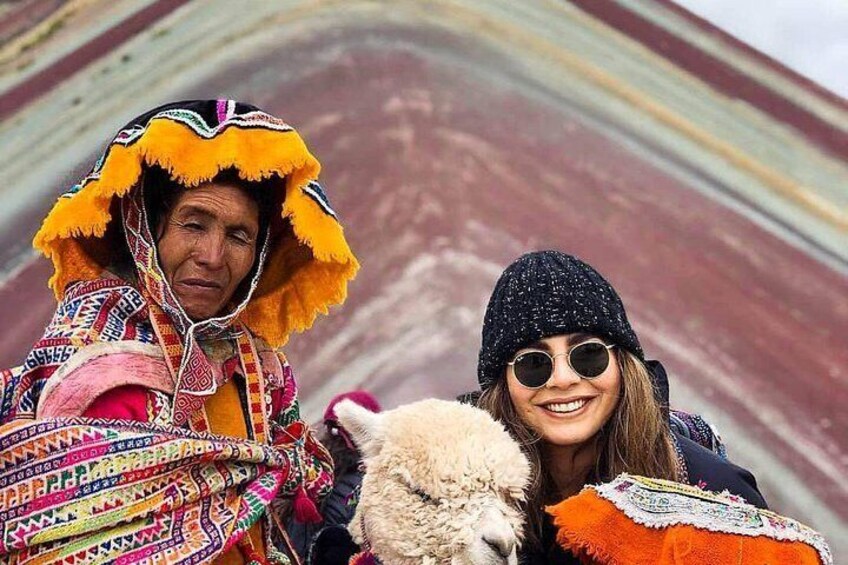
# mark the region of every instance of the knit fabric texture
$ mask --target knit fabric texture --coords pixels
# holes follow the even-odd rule
[[[627,318],[622,301],[610,284],[593,268],[579,259],[561,252],[549,250],[525,254],[509,266],[498,280],[487,307],[482,330],[482,343],[478,360],[478,381],[484,391],[504,376],[506,365],[517,351],[547,337],[580,332],[592,334],[629,351],[644,361],[644,356],[640,343]]]
[[[342,401],[347,399],[372,412],[378,413],[382,410],[379,402],[370,392],[363,390],[355,390],[336,395],[329,403],[324,413],[324,422],[331,422],[337,424],[338,420],[335,410],[337,405]]]

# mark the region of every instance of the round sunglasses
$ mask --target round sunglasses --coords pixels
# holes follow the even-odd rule
[[[522,386],[533,389],[543,387],[553,375],[555,359],[561,356],[565,356],[571,369],[583,379],[592,379],[598,377],[606,370],[610,362],[610,349],[614,348],[615,344],[607,345],[598,341],[588,341],[574,345],[566,352],[553,355],[541,350],[529,350],[521,352],[512,361],[506,364],[512,367],[515,377]]]

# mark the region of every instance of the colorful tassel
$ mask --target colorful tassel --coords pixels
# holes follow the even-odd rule
[[[301,523],[308,524],[316,524],[322,522],[322,517],[315,504],[310,498],[306,492],[305,488],[301,484],[298,488],[295,494],[293,503],[294,507],[294,515],[296,520]]]

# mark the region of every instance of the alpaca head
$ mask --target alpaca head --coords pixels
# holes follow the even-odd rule
[[[349,530],[360,545],[366,537],[374,553],[387,565],[421,564],[486,565],[515,564],[517,546],[521,539],[522,518],[519,509],[529,477],[529,465],[521,450],[501,425],[481,410],[454,402],[430,399],[378,414],[371,413],[351,402],[343,402],[335,408],[339,421],[350,434],[361,451],[366,468],[359,504]]]

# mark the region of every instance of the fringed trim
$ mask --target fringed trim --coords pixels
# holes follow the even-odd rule
[[[590,536],[585,536],[583,532],[591,532],[592,528],[581,528],[572,524],[567,500],[557,505],[545,507],[546,512],[552,516],[554,525],[559,529],[556,535],[556,542],[566,551],[579,558],[589,558],[592,565],[626,565],[617,560],[601,545],[593,541]],[[588,513],[594,510],[588,507],[579,511]],[[603,540],[608,536],[601,536]],[[585,490],[579,496],[583,496]]]
[[[267,277],[282,282],[277,286],[266,286],[245,310],[242,320],[253,332],[274,347],[283,346],[292,331],[303,331],[311,326],[318,313],[327,313],[329,306],[344,302],[348,283],[355,275],[359,266],[345,239],[341,225],[316,202],[304,193],[304,188],[320,173],[320,166],[296,132],[230,127],[211,139],[200,138],[188,126],[166,119],[153,119],[140,139],[128,146],[112,142],[101,169],[77,193],[61,197],[45,219],[33,242],[34,246],[53,262],[54,272],[49,283],[58,300],[68,284],[75,280],[94,280],[100,276],[105,265],[100,265],[85,250],[80,238],[102,238],[112,218],[110,210],[113,199],[124,197],[139,182],[144,165],[157,165],[167,170],[175,181],[190,187],[211,180],[222,170],[234,167],[245,180],[259,180],[275,175],[288,178],[282,216],[289,219],[297,241],[308,248],[312,259],[302,264],[295,274],[282,275],[279,271],[291,260],[279,253],[272,254],[266,267]]]
[[[275,288],[268,295],[261,295],[253,299],[240,317],[241,321],[257,335],[263,338],[273,347],[280,347],[286,343],[291,333],[295,331],[300,332],[310,328],[318,314],[327,314],[330,306],[344,302],[347,295],[346,283],[354,277],[358,267],[358,263],[325,263],[314,261],[301,268],[283,285]],[[267,270],[274,270],[274,258],[272,258]]]
[[[797,563],[801,565],[833,565],[829,550],[823,551],[799,540],[777,539],[764,535],[749,535],[705,529],[688,524],[648,525],[635,521],[612,502],[600,496],[594,488],[585,488],[581,493],[545,510],[553,517],[557,529],[557,543],[567,551],[595,565],[608,565],[636,563],[654,563],[658,565],[672,565],[680,562],[678,558],[681,551],[687,555],[687,562],[715,565],[727,563],[749,564],[772,563]]]

